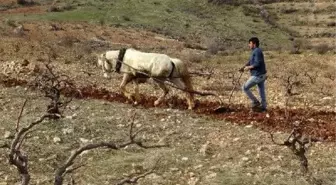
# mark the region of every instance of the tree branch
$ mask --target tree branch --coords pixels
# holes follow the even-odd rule
[[[149,148],[158,148],[165,147],[169,146],[164,144],[160,145],[145,145],[140,141],[135,141],[135,135],[140,132],[136,132],[136,134],[133,133],[134,125],[134,121],[135,113],[134,115],[131,124],[129,133],[130,137],[129,136],[130,141],[125,142],[121,144],[117,144],[114,142],[103,142],[91,144],[88,144],[79,148],[73,152],[63,165],[56,170],[55,174],[54,185],[62,185],[64,178],[65,174],[70,172],[71,171],[67,169],[70,167],[74,164],[74,161],[77,157],[79,155],[85,151],[86,151],[98,148],[105,148],[109,149],[118,150],[126,147],[127,146],[134,144],[142,148],[148,149]]]
[[[155,164],[152,169],[146,172],[139,175],[133,177],[129,177],[122,180],[115,185],[122,185],[127,183],[129,184],[133,184],[137,183],[138,180],[145,177],[150,174],[154,173],[155,170],[160,160],[157,160]]]
[[[305,175],[308,171],[308,160],[306,156],[305,157],[305,153],[311,145],[313,141],[314,142],[319,141],[318,139],[314,139],[310,138],[308,139],[303,136],[301,130],[297,128],[294,128],[291,132],[287,139],[282,143],[278,143],[274,141],[273,134],[270,133],[272,142],[277,145],[281,146],[285,146],[289,148],[294,154],[295,155],[299,158],[302,170],[302,171]]]
[[[9,148],[10,149],[10,153],[8,154],[9,158],[9,162],[10,164],[15,166],[17,169],[21,177],[21,184],[24,185],[28,185],[30,180],[30,175],[28,169],[28,157],[21,149],[22,144],[27,135],[28,132],[36,125],[42,122],[47,118],[51,118],[49,117],[52,115],[46,114],[39,119],[29,125],[28,126],[21,129],[16,133],[14,138]],[[19,115],[17,125],[19,125],[21,115]],[[21,109],[23,111],[25,104],[25,102]]]

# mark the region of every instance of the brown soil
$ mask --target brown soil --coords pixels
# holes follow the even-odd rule
[[[205,101],[200,101],[194,110],[196,113],[209,116],[216,119],[225,120],[245,125],[247,124],[251,124],[271,133],[278,131],[283,131],[288,132],[295,127],[301,129],[304,134],[320,140],[329,141],[335,141],[335,112],[329,111],[320,111],[304,109],[290,109],[286,111],[284,108],[276,108],[270,109],[265,113],[258,113],[252,112],[247,108],[242,105],[232,104],[221,105],[217,102]],[[72,89],[65,89],[62,93],[66,96],[81,99],[97,99],[114,102],[127,103],[132,104],[124,96],[118,93],[109,91],[104,88],[98,88],[94,86],[83,86]],[[188,108],[183,99],[176,97],[171,97],[164,101],[159,107],[164,108],[184,109]],[[0,82],[7,87],[27,85],[27,81],[10,78],[6,78]],[[146,108],[153,107],[156,97],[152,96],[146,96],[142,94],[141,101],[138,106],[142,106]],[[223,112],[218,114],[215,110],[219,107],[228,108]],[[289,115],[287,119],[285,115]]]

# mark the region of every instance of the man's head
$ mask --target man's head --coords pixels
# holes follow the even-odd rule
[[[251,49],[255,49],[253,48],[259,47],[259,39],[257,37],[253,37],[249,39],[249,48]]]

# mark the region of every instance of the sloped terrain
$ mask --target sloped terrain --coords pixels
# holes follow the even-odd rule
[[[73,150],[85,144],[106,141],[121,142],[127,140],[130,123],[134,114],[136,129],[144,129],[138,137],[146,143],[168,143],[169,147],[154,149],[143,149],[133,146],[120,151],[96,150],[81,155],[74,164],[80,168],[67,176],[66,181],[70,182],[71,178],[78,184],[114,184],[129,174],[139,174],[151,169],[159,161],[154,173],[139,181],[139,184],[229,184],[304,184],[335,184],[335,179],[335,82],[334,53],[327,48],[325,53],[301,47],[297,55],[285,49],[291,46],[293,41],[307,37],[310,45],[320,38],[330,41],[331,37],[316,37],[315,30],[331,33],[329,22],[335,12],[327,13],[321,9],[331,9],[330,1],[317,1],[313,10],[311,5],[301,1],[264,2],[263,7],[271,13],[277,13],[276,23],[282,27],[274,27],[266,22],[255,10],[258,6],[239,1],[243,4],[209,5],[204,1],[188,2],[180,6],[179,1],[132,1],[126,6],[124,1],[58,1],[55,5],[60,11],[46,12],[51,6],[51,1],[41,1],[30,6],[20,6],[10,1],[1,1],[0,48],[0,114],[2,121],[0,128],[0,145],[10,142],[13,137],[19,112],[25,98],[29,99],[22,116],[21,125],[26,125],[45,113],[48,100],[43,94],[29,85],[44,69],[46,63],[53,67],[55,72],[68,75],[76,87],[76,91],[69,89],[63,91],[63,95],[75,98],[64,112],[64,118],[57,121],[49,120],[39,125],[30,133],[22,147],[29,157],[29,167],[32,177],[32,184],[52,184],[54,170],[63,163]],[[134,106],[119,93],[118,87],[122,77],[118,74],[112,74],[112,79],[104,79],[100,70],[96,65],[96,55],[104,51],[123,47],[132,47],[143,51],[164,53],[187,62],[191,72],[204,76],[193,75],[194,89],[217,93],[229,112],[216,114],[213,110],[219,106],[219,99],[215,97],[197,97],[197,108],[192,111],[187,111],[182,91],[172,89],[165,102],[156,108],[152,104],[161,92],[154,84],[143,84],[140,88],[142,99],[139,106]],[[267,93],[269,108],[268,113],[250,113],[248,100],[239,88],[249,75],[245,73],[239,81],[237,69],[247,61],[249,54],[245,47],[247,38],[255,34],[266,40],[261,44],[266,47],[265,56],[268,68]],[[299,161],[289,149],[272,144],[269,132],[273,132],[277,142],[284,141],[293,127],[299,127],[307,137],[319,139],[306,153],[309,163],[309,175],[302,175]],[[16,169],[7,162],[7,149],[0,148],[0,184],[15,184],[20,180]],[[289,14],[298,19],[310,15],[310,11],[315,11],[317,17],[330,17],[316,27],[307,22],[309,32],[301,32],[303,27],[295,26]],[[291,41],[290,31],[285,28],[291,28],[299,32]],[[237,86],[229,104],[229,96],[235,85]],[[218,48],[219,54],[213,54]]]

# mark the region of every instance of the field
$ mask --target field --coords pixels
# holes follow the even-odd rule
[[[28,156],[28,167],[31,178],[30,184],[53,184],[55,172],[75,150],[90,143],[111,142],[119,144],[129,141],[129,129],[133,125],[135,130],[143,130],[135,137],[145,145],[164,145],[164,147],[144,149],[134,144],[117,150],[101,148],[84,152],[75,159],[73,166],[75,170],[65,175],[65,184],[115,184],[128,177],[132,177],[151,171],[148,175],[138,180],[138,184],[218,185],[285,184],[322,184],[331,185],[336,183],[335,116],[335,7],[333,1],[316,1],[308,3],[304,1],[262,1],[252,4],[247,1],[210,1],[196,0],[181,2],[176,0],[166,1],[162,0],[78,1],[54,1],[43,0],[20,6],[15,1],[5,0],[0,2],[0,55],[0,114],[2,122],[0,128],[0,184],[19,184],[21,180],[15,166],[8,163],[9,146],[17,134],[15,127],[23,128],[44,115],[51,100],[43,92],[32,83],[46,70],[45,63],[50,65],[55,74],[65,74],[73,84],[71,88],[63,89],[61,99],[73,98],[66,108],[62,109],[62,118],[56,120],[48,119],[36,125],[28,133],[20,149]],[[114,73],[111,80],[105,79],[96,64],[97,54],[110,49],[119,49],[123,47],[132,47],[142,51],[164,53],[187,62],[191,72],[198,75],[193,75],[193,83],[196,90],[216,93],[230,112],[216,114],[213,110],[219,106],[219,99],[213,96],[197,97],[196,110],[188,111],[182,91],[171,88],[167,100],[156,108],[152,105],[161,90],[151,83],[140,85],[142,101],[136,107],[119,93],[118,89],[122,76]],[[269,108],[267,113],[252,113],[249,109],[249,102],[239,88],[248,77],[246,72],[238,82],[239,69],[248,59],[250,52],[247,47],[247,40],[256,34],[261,39],[268,70],[267,93]],[[284,142],[294,128],[300,129],[306,138],[317,139],[304,154],[308,160],[308,172],[303,171],[297,156],[287,146],[279,146],[272,142],[270,132],[277,142]],[[229,102],[230,92],[236,86],[233,95]],[[260,9],[266,11],[268,16],[259,13]]]

